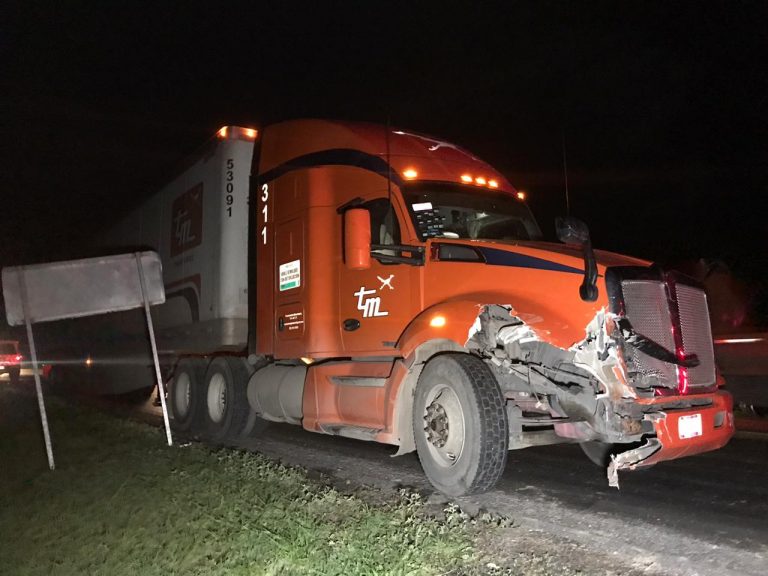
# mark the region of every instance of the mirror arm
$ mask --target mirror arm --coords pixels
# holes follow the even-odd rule
[[[597,280],[598,274],[595,256],[590,240],[582,244],[582,249],[585,268],[583,281],[579,289],[579,293],[582,300],[589,302],[593,302],[597,300],[598,296]]]
[[[403,245],[397,244],[371,244],[372,250],[386,250],[405,251],[407,252],[423,254],[426,249],[422,246]]]
[[[425,249],[421,246],[399,245],[391,245],[371,244],[371,256],[381,262],[386,262],[410,264],[419,266],[424,265],[424,257]],[[383,254],[376,252],[382,250],[414,253],[417,256],[404,256],[387,254]]]

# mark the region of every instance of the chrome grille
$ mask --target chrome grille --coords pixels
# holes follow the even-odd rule
[[[626,315],[635,330],[658,343],[668,350],[675,351],[675,345],[666,287],[663,282],[647,280],[626,280],[621,283]],[[677,373],[676,366],[656,359],[634,348],[630,348],[630,366],[639,378],[638,384],[644,387],[654,387],[677,388]]]
[[[675,330],[679,328],[684,354],[697,356],[700,363],[697,367],[688,369],[688,387],[693,389],[712,386],[716,380],[712,337],[706,296],[703,290],[685,284],[675,283],[672,291],[676,299],[670,300],[670,288],[665,281],[644,279],[623,279],[621,283],[625,314],[636,331],[651,339],[671,352],[676,353]],[[643,388],[658,387],[678,389],[678,369],[676,365],[658,360],[630,346],[627,361],[635,385]]]
[[[690,387],[712,386],[716,381],[713,344],[706,295],[703,291],[686,285],[678,284],[676,288],[680,323],[684,350],[686,354],[696,354],[700,362],[699,366],[689,369]]]

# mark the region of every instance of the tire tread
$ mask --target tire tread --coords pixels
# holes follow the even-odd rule
[[[508,429],[504,398],[497,384],[483,361],[475,356],[467,354],[454,354],[453,358],[464,373],[471,385],[470,391],[474,394],[481,412],[479,420],[481,431],[481,441],[480,458],[477,475],[467,490],[467,495],[485,492],[493,488],[505,470],[508,451]]]

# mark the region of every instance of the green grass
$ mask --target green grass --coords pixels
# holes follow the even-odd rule
[[[425,518],[419,496],[404,494],[394,503],[374,506],[309,479],[301,470],[280,466],[256,454],[225,450],[215,451],[200,445],[166,447],[163,431],[141,424],[47,400],[58,470],[48,471],[35,397],[0,387],[0,575],[99,574],[109,575],[238,574],[438,574],[463,573],[472,559],[471,535],[458,523]]]

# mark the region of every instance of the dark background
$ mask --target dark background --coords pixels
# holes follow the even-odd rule
[[[766,123],[768,2],[601,2],[407,3],[362,1],[346,3],[146,3],[110,1],[106,3],[24,2],[6,5],[0,25],[2,149],[0,155],[0,265],[75,257],[88,251],[87,236],[159,187],[179,162],[225,124],[255,126],[294,117],[323,117],[384,122],[436,135],[465,146],[501,170],[520,189],[525,190],[546,234],[553,235],[553,217],[564,213],[563,141],[566,149],[572,214],[589,222],[595,246],[666,262],[705,258],[722,260],[749,288],[756,308],[751,319],[765,321],[768,235],[764,197],[768,194],[768,132]]]

